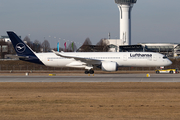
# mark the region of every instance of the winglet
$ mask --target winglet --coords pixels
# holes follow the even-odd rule
[[[64,57],[60,54],[58,54],[60,53],[53,50],[50,50],[57,55],[58,56]]]

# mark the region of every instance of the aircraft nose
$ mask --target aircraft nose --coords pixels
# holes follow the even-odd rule
[[[167,65],[171,65],[172,63],[173,62],[168,59],[167,63],[169,64]]]

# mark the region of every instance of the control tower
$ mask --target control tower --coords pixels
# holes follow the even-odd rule
[[[120,13],[120,38],[122,45],[131,45],[131,12],[133,5],[138,1],[136,0],[115,0],[115,3],[119,5],[118,6]]]

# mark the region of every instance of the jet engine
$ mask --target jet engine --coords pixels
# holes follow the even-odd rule
[[[118,66],[116,62],[110,62],[106,61],[108,62],[102,62],[101,67],[101,68],[103,71],[107,71],[111,72],[114,71],[118,71]]]

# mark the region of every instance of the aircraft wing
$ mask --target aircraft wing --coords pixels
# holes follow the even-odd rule
[[[94,64],[98,65],[102,63],[101,62],[102,60],[93,59],[80,57],[78,56],[69,55],[65,55],[64,53],[57,52],[52,50],[56,55],[61,57],[68,58],[72,58],[78,61],[85,62],[85,63],[93,65]]]

